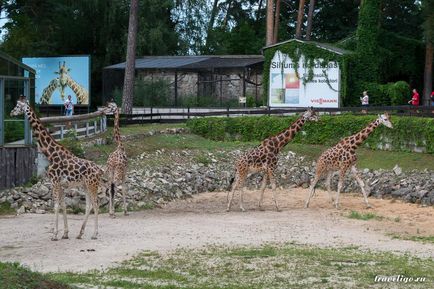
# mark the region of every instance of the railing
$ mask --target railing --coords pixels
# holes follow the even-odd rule
[[[106,131],[107,125],[106,116],[99,111],[97,111],[92,113],[80,115],[68,116],[63,116],[49,117],[41,118],[41,122],[46,126],[52,136],[56,139],[62,139],[72,130],[74,130],[75,136],[79,138],[89,137],[95,135],[99,134]]]
[[[238,109],[230,108],[151,108],[134,108],[133,114],[127,115],[124,114],[120,116],[120,120],[121,124],[161,123],[180,122],[184,122],[191,118],[200,117],[232,117],[254,115],[258,116],[263,115],[292,115],[297,113],[304,112],[307,108],[251,108],[253,109],[241,108]],[[363,114],[374,114],[386,112],[390,112],[394,115],[424,117],[434,117],[434,106],[420,106],[416,107],[410,106],[371,106],[369,107],[354,107],[332,108],[316,108],[314,109],[322,114],[340,114],[344,113]]]

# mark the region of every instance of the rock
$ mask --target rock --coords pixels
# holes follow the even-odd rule
[[[26,207],[22,206],[17,210],[17,213],[18,215],[23,214],[26,212],[25,208]]]
[[[397,175],[401,175],[402,171],[402,169],[397,165],[395,165],[394,169],[393,167],[393,172]]]

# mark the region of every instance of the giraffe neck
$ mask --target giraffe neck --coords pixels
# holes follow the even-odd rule
[[[280,150],[282,148],[290,141],[292,140],[297,132],[301,130],[306,121],[302,115],[301,117],[296,120],[292,125],[272,138],[273,140],[277,141],[276,147]]]
[[[38,143],[43,154],[47,157],[50,162],[52,162],[54,156],[58,155],[60,153],[69,154],[73,155],[68,150],[57,142],[46,129],[41,122],[32,108],[28,105],[25,111],[28,118],[33,131],[34,136],[38,139]]]
[[[379,126],[380,122],[377,118],[376,120],[372,121],[369,125],[357,133],[353,135],[350,137],[349,138],[350,143],[356,148],[362,144],[375,129]],[[346,143],[348,141],[347,139]]]
[[[119,108],[117,108],[115,113],[114,116],[115,116],[114,121],[114,126],[113,137],[118,146],[122,146],[121,135],[120,136],[119,119]]]

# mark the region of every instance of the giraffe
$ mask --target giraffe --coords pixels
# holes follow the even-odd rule
[[[346,171],[350,168],[353,175],[361,188],[365,203],[368,208],[371,207],[368,201],[365,185],[358,172],[356,165],[357,159],[356,150],[378,126],[382,124],[389,128],[394,128],[390,120],[390,116],[386,111],[384,114],[380,115],[366,127],[357,133],[343,139],[336,145],[322,153],[317,162],[315,177],[311,184],[309,194],[305,204],[305,208],[308,208],[310,200],[313,196],[315,192],[315,187],[317,183],[324,174],[327,174],[326,181],[326,185],[329,196],[332,202],[333,202],[330,185],[333,174],[335,171],[339,171],[339,179],[335,203],[335,207],[339,209],[339,197],[342,187]]]
[[[88,103],[88,94],[87,90],[74,81],[69,74],[70,69],[66,67],[66,63],[64,61],[62,66],[59,61],[59,70],[55,73],[59,75],[58,77],[50,81],[49,85],[43,90],[41,100],[41,104],[48,104],[53,93],[58,87],[60,91],[60,96],[63,102],[65,95],[65,89],[67,86],[71,88],[75,94],[77,98],[77,104],[84,104]]]
[[[270,137],[262,141],[262,143],[257,147],[245,153],[236,161],[235,168],[236,172],[233,181],[231,190],[227,196],[228,201],[227,206],[227,211],[230,211],[231,206],[235,190],[239,187],[241,187],[240,196],[240,207],[241,211],[245,211],[243,204],[243,188],[246,177],[250,172],[254,173],[259,172],[263,173],[263,178],[261,188],[260,198],[257,206],[262,210],[262,204],[264,193],[268,180],[270,181],[272,188],[272,197],[277,211],[279,211],[278,203],[275,197],[275,191],[276,187],[274,175],[278,160],[278,155],[281,150],[288,142],[292,140],[296,133],[301,130],[306,121],[318,121],[318,114],[312,109],[308,109],[290,126],[276,135]]]
[[[109,195],[109,213],[110,217],[115,218],[114,209],[114,197],[116,192],[116,188],[122,183],[123,207],[124,211],[124,215],[128,215],[127,210],[127,206],[126,197],[128,189],[126,182],[126,176],[128,164],[127,155],[121,139],[120,131],[119,126],[119,109],[115,102],[109,102],[105,109],[110,111],[115,115],[114,122],[113,137],[117,145],[116,150],[110,154],[107,160],[106,169],[106,173],[108,176],[108,184],[112,187]]]
[[[25,97],[20,97],[15,107],[9,115],[16,116],[22,114],[26,115],[31,125],[34,134],[38,141],[39,147],[49,161],[49,165],[47,170],[47,174],[52,185],[52,194],[54,203],[55,219],[55,228],[51,240],[56,241],[58,240],[59,203],[61,205],[63,213],[64,227],[64,231],[62,239],[68,239],[68,227],[65,202],[64,197],[63,186],[65,183],[68,187],[75,186],[83,186],[86,190],[86,210],[85,217],[78,235],[76,239],[81,239],[85,229],[88,218],[93,207],[95,218],[95,228],[91,239],[96,239],[98,232],[98,193],[104,189],[103,175],[104,171],[91,161],[83,159],[77,157],[67,149],[54,140],[54,138],[50,135],[28,103]]]

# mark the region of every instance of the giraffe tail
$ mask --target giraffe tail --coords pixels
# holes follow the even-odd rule
[[[114,200],[115,190],[115,184],[113,183],[111,183],[110,197],[112,200],[112,201]]]
[[[235,178],[236,177],[232,176],[229,182],[229,184],[227,190],[228,191],[230,191],[235,180]]]

